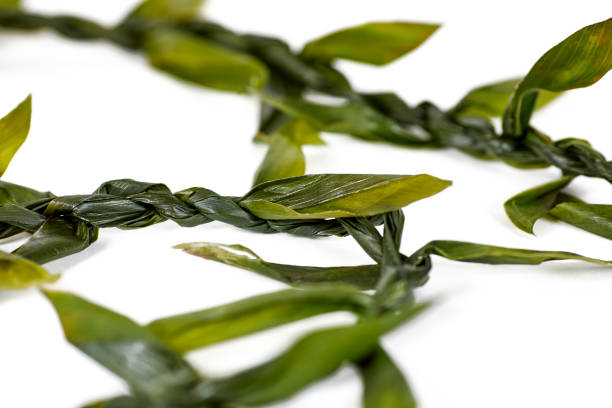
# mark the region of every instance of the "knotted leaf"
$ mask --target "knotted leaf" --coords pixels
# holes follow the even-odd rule
[[[244,93],[261,87],[266,82],[268,74],[265,66],[253,57],[225,48],[196,36],[172,29],[158,29],[148,32],[143,46],[151,65],[176,77],[202,86],[225,91]]]
[[[338,311],[350,311],[360,314],[365,314],[374,306],[371,297],[354,289],[330,286],[301,290],[287,290],[253,297],[236,302],[200,311],[160,319],[153,322],[147,326],[156,336],[172,349],[180,353],[185,353],[209,345],[282,325],[320,314]]]
[[[370,23],[337,31],[312,41],[305,45],[301,55],[307,58],[327,61],[335,59],[345,59],[375,65],[384,65],[393,61],[412,51],[419,46],[426,40],[438,29],[439,25],[431,24],[400,22]]]
[[[23,143],[29,133],[31,116],[31,96],[29,96],[8,114],[0,120],[0,176],[2,176],[8,167],[14,155]]]
[[[0,251],[0,289],[14,290],[15,289],[21,289],[46,283],[50,283],[56,281],[61,275],[53,275],[37,264],[21,256]]]
[[[576,202],[563,202],[557,205],[550,210],[551,215],[565,222],[587,231],[612,240],[612,205],[590,204],[578,201]]]
[[[452,183],[426,174],[412,176],[392,175],[322,174],[324,175],[310,175],[268,182],[256,186],[240,200],[239,204],[260,218],[278,220],[336,218],[375,215],[399,209],[415,201],[434,195],[448,187]]]
[[[612,18],[604,21],[582,28],[545,53],[534,65],[529,72],[518,85],[511,99],[504,116],[504,131],[509,134],[516,135],[521,135],[527,126],[537,99],[537,91],[542,89],[554,92],[558,92],[592,85],[607,73],[612,67]]]

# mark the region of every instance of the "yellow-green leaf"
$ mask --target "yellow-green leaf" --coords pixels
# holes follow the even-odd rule
[[[546,90],[554,92],[589,86],[596,82],[612,68],[612,18],[607,20],[585,27],[576,32],[551,49],[538,60],[517,87],[514,93],[504,116],[504,131],[509,134],[520,135],[527,126],[537,98],[537,90]]]
[[[385,23],[370,23],[337,31],[310,42],[305,46],[302,52],[304,57],[326,61],[338,58],[376,65],[383,65],[394,61],[418,47],[438,29],[439,25],[435,24],[410,23],[405,22],[389,22]]]
[[[144,0],[129,14],[128,19],[136,18],[162,20],[175,21],[182,21],[197,18],[204,0]]]
[[[592,204],[581,202],[562,202],[551,209],[550,214],[559,219],[565,222],[587,231],[612,240],[612,205]]]
[[[263,86],[268,76],[267,68],[260,62],[247,54],[242,54],[220,46],[196,36],[170,29],[157,29],[149,32],[145,38],[144,49],[152,65],[157,68],[181,79],[206,87],[226,91],[245,93]]]
[[[0,120],[0,176],[2,176],[8,167],[14,155],[23,143],[29,133],[31,116],[31,96],[28,96],[24,101],[19,104],[16,108]]]
[[[37,264],[29,260],[18,255],[7,253],[0,251],[0,289],[9,289],[7,290],[21,289],[46,283],[50,283],[56,281],[61,275],[53,275]]]
[[[240,200],[239,204],[260,218],[269,219],[313,219],[370,216],[400,209],[413,202],[436,194],[451,185],[450,181],[443,180],[424,174],[411,176],[393,175],[326,174],[325,174],[320,175],[310,175],[268,182],[256,186]]]

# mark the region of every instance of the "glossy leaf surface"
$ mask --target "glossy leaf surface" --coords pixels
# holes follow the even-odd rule
[[[582,202],[562,202],[551,209],[550,214],[559,219],[565,222],[587,231],[612,240],[612,205],[590,204]]]
[[[326,61],[338,58],[376,65],[384,65],[397,59],[415,49],[426,40],[438,29],[439,25],[431,24],[400,22],[391,22],[387,23],[370,23],[337,31],[310,42],[305,46],[302,53],[304,57]]]
[[[31,116],[31,97],[29,96],[8,114],[0,120],[0,176],[2,176],[8,167],[14,155],[23,143],[29,133]]]
[[[46,283],[50,283],[56,281],[61,275],[53,275],[37,264],[21,256],[0,251],[0,289],[5,289],[10,290],[21,289]]]
[[[604,21],[582,28],[545,53],[534,65],[518,86],[512,97],[504,118],[504,131],[511,134],[520,135],[526,127],[530,118],[537,95],[533,92],[541,89],[554,92],[558,92],[588,86],[596,82],[612,68],[612,18]]]
[[[259,217],[266,219],[310,219],[370,216],[399,209],[415,201],[434,195],[449,186],[451,182],[426,175],[405,176],[395,175],[322,174],[324,175],[310,175],[268,182],[255,187],[240,200],[240,205]]]
[[[428,305],[422,304],[404,308],[373,319],[365,319],[351,326],[321,330],[308,334],[276,358],[264,364],[242,372],[226,379],[214,380],[203,383],[199,390],[199,394],[214,401],[220,401],[249,406],[267,404],[284,399],[298,392],[312,383],[329,375],[339,368],[343,363],[361,360],[376,348],[380,336],[423,311]]]
[[[556,204],[559,192],[569,184],[573,180],[574,176],[565,176],[560,179],[538,186],[520,193],[506,201],[504,205],[506,213],[515,226],[528,233],[533,234],[533,226],[538,219],[547,214],[550,209]]]
[[[294,290],[287,290],[258,296],[213,308],[161,319],[153,322],[147,326],[158,338],[175,351],[183,353],[212,344],[257,332],[320,314],[344,310],[364,315],[374,305],[371,297],[354,289],[339,287],[317,287],[316,289]]]
[[[150,63],[157,68],[179,78],[199,85],[224,91],[230,91],[245,93],[261,87],[267,79],[268,74],[265,66],[253,57],[230,50],[198,37],[175,30],[165,29],[159,29],[150,31],[145,41],[144,49],[149,58]]]

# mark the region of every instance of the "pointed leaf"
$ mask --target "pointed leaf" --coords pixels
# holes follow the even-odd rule
[[[204,382],[199,389],[199,395],[214,401],[220,401],[249,406],[267,404],[290,397],[312,383],[333,373],[345,362],[361,360],[377,347],[379,337],[406,321],[416,316],[426,308],[428,303],[415,306],[405,307],[396,312],[392,312],[374,319],[364,319],[351,326],[320,330],[305,336],[282,354],[268,362],[237,374],[229,378]]]
[[[241,245],[229,245],[210,243],[188,243],[175,246],[190,254],[243,269],[289,284],[300,286],[307,284],[328,283],[343,283],[352,285],[365,290],[374,288],[379,276],[379,270],[378,265],[367,265],[340,267],[316,267],[279,264],[266,262],[251,250]]]
[[[412,51],[419,46],[426,40],[438,29],[439,25],[435,24],[410,23],[406,22],[389,22],[387,23],[370,23],[337,31],[310,42],[305,46],[302,55],[307,58],[328,61],[336,58],[350,60],[375,65],[384,65],[393,61]]]
[[[12,290],[15,289],[21,289],[46,283],[50,283],[56,281],[61,275],[52,275],[40,266],[29,260],[18,255],[10,254],[0,251],[0,289]]]
[[[26,187],[0,180],[0,207],[9,204],[16,204],[22,206],[26,206],[33,203],[53,197],[53,195],[49,192],[42,192]]]
[[[321,287],[316,289],[300,290],[287,290],[254,297],[210,309],[174,316],[157,320],[148,325],[149,329],[161,340],[172,349],[180,353],[185,353],[209,345],[282,325],[320,314],[338,311],[352,311],[359,314],[365,313],[374,306],[370,296],[363,294],[355,289],[336,287]]]
[[[204,0],[144,0],[129,14],[126,20],[137,18],[173,21],[181,21],[190,20],[198,17],[201,8]]]
[[[589,86],[596,82],[612,68],[612,18],[604,21],[582,28],[545,53],[534,65],[529,72],[516,88],[504,117],[504,131],[509,134],[516,135],[521,135],[528,124],[537,96],[536,91],[541,89],[556,92]]]
[[[193,369],[177,354],[168,349],[149,331],[126,317],[74,295],[63,292],[46,291],[45,294],[54,306],[61,321],[67,339],[75,346],[127,382],[136,395],[152,401],[179,401],[186,397],[186,393],[201,380]]]
[[[0,176],[2,176],[8,167],[14,155],[23,143],[29,133],[31,116],[31,96],[28,96],[24,101],[19,104],[16,108],[0,120]]]
[[[582,256],[571,252],[551,251],[542,251],[499,247],[466,242],[454,241],[432,241],[419,251],[421,253],[434,254],[452,260],[463,262],[469,262],[491,264],[523,264],[534,265],[549,261],[560,260],[579,260],[604,265],[612,264],[612,261],[605,261]]]
[[[559,192],[569,184],[573,180],[574,176],[565,176],[560,179],[530,189],[518,194],[506,201],[504,205],[506,213],[515,226],[528,233],[533,234],[533,226],[537,220],[547,214],[550,209],[556,204]]]
[[[565,222],[587,231],[612,240],[612,205],[606,205],[590,204],[582,202],[562,202],[550,210],[550,214],[559,219]]]
[[[415,201],[434,195],[448,187],[452,183],[425,174],[412,176],[389,175],[325,174],[296,177],[264,183],[255,187],[240,200],[239,204],[260,218],[269,219],[311,219],[371,216],[399,209]]]
[[[157,29],[149,32],[145,40],[144,49],[152,66],[179,78],[199,85],[224,91],[230,91],[244,93],[261,87],[266,82],[268,74],[266,68],[262,63],[248,55],[239,53],[219,46],[214,43],[196,36],[169,29]]]

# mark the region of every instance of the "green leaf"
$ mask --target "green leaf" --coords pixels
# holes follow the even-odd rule
[[[0,120],[0,176],[2,176],[8,167],[14,155],[23,143],[29,133],[31,117],[31,96],[29,96],[8,114]]]
[[[311,126],[307,122],[300,120],[292,120],[285,124],[267,140],[269,148],[264,160],[256,171],[254,185],[260,184],[267,181],[304,175],[305,171],[305,158],[301,148],[305,144],[322,144],[318,131]]]
[[[451,111],[454,115],[473,115],[491,118],[499,117],[503,116],[509,100],[517,86],[520,82],[522,78],[517,78],[485,85],[474,89],[461,99],[459,102]],[[559,93],[540,91],[540,95],[538,99],[536,109],[538,109],[544,106],[562,94]]]
[[[551,49],[538,60],[517,87],[505,113],[503,126],[506,133],[514,135],[521,135],[528,124],[537,96],[537,90],[545,90],[557,92],[589,86],[596,82],[612,68],[612,18],[604,21],[585,27],[576,32]]]
[[[40,266],[29,260],[18,255],[6,253],[0,250],[0,289],[14,290],[15,289],[21,289],[46,283],[50,283],[56,281],[61,275],[52,275]]]
[[[367,265],[340,267],[321,267],[299,266],[266,262],[251,250],[241,245],[228,245],[212,243],[185,243],[175,247],[193,255],[243,269],[289,284],[300,286],[307,284],[328,283],[343,283],[352,285],[365,290],[374,288],[379,276],[379,270],[378,265]]]
[[[310,42],[303,48],[302,55],[307,58],[328,61],[336,58],[350,60],[375,65],[384,65],[393,61],[412,51],[419,46],[426,40],[438,29],[439,25],[435,24],[410,23],[406,22],[390,22],[388,23],[370,23],[337,31]]]
[[[401,145],[420,146],[432,144],[431,136],[423,134],[422,130],[418,131],[401,125],[364,103],[356,102],[349,102],[339,106],[318,104],[295,97],[274,95],[266,93],[259,93],[260,98],[267,103],[292,116],[305,120],[314,127],[323,131],[333,133],[349,134],[367,141],[384,141]]]
[[[53,195],[49,192],[42,192],[19,185],[6,182],[0,180],[0,206],[11,204],[15,204],[23,206],[53,197]]]
[[[432,241],[416,253],[419,254],[434,254],[452,260],[463,262],[467,262],[491,264],[523,264],[534,265],[549,261],[560,260],[579,260],[604,265],[612,264],[612,261],[605,261],[582,256],[571,252],[549,251],[543,251],[509,248],[485,245],[473,243],[456,241]]]
[[[187,397],[187,392],[199,382],[200,378],[182,357],[164,346],[151,332],[126,317],[66,292],[44,291],[57,311],[67,338],[72,344],[126,381],[136,395],[153,402],[170,401],[178,402]]]
[[[394,363],[382,347],[378,347],[368,356],[357,364],[364,385],[363,400],[363,408],[416,408],[416,403],[409,386],[400,370]]]
[[[307,335],[298,341],[285,352],[268,362],[237,374],[229,378],[204,382],[199,389],[200,396],[213,400],[249,406],[267,404],[290,397],[312,383],[333,373],[344,363],[361,360],[377,347],[379,337],[406,321],[416,316],[426,308],[428,303],[404,308],[372,319],[365,319],[351,326],[320,330]]]
[[[582,202],[562,202],[551,209],[550,214],[559,219],[565,222],[587,231],[612,240],[612,205],[589,204]]]
[[[250,192],[240,199],[239,204],[260,218],[281,220],[285,219],[313,219],[370,216],[400,209],[411,203],[438,193],[448,187],[452,183],[426,174],[411,176],[389,175],[327,174],[296,177],[264,183],[254,187]]]
[[[566,176],[559,179],[530,189],[518,194],[506,201],[504,205],[506,213],[515,226],[528,233],[533,234],[533,226],[537,220],[547,214],[552,207],[556,204],[559,193],[564,188],[572,181],[575,176]]]
[[[371,297],[351,288],[329,286],[303,290],[288,290],[267,294],[204,310],[170,317],[157,320],[148,325],[149,329],[170,348],[180,353],[185,353],[209,345],[282,325],[320,314],[338,311],[350,311],[360,314],[365,314],[374,306]]]
[[[242,54],[219,46],[214,43],[193,35],[170,29],[158,29],[149,31],[145,40],[144,49],[152,66],[176,77],[202,86],[224,91],[229,91],[245,93],[263,86],[267,79],[268,74],[266,68],[261,62],[246,54]]]
[[[128,15],[127,20],[136,18],[162,20],[175,21],[182,21],[194,19],[198,17],[204,0],[144,0]]]

